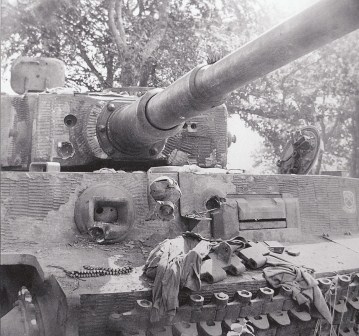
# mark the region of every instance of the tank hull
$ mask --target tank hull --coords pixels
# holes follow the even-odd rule
[[[325,176],[274,175],[268,176],[231,173],[207,173],[183,171],[162,167],[145,172],[125,173],[65,173],[3,172],[1,194],[2,267],[7,264],[28,264],[41,276],[39,282],[47,283],[48,292],[58,291],[52,302],[62,314],[52,317],[51,325],[58,323],[66,326],[59,335],[108,335],[109,328],[116,329],[116,323],[110,318],[114,312],[118,314],[131,311],[139,299],[151,300],[151,282],[142,276],[142,267],[150,250],[163,239],[177,236],[191,228],[204,236],[235,234],[254,240],[277,240],[294,247],[302,253],[297,257],[286,256],[294,262],[316,270],[315,277],[332,277],[336,274],[353,274],[359,271],[358,247],[359,235],[359,181],[355,179]],[[77,200],[88,187],[105,184],[124,189],[128,192],[133,203],[134,221],[131,232],[122,244],[108,245],[99,245],[86,236],[80,234],[74,220]],[[163,221],[152,216],[156,204],[149,194],[149,184],[163,174],[178,182],[183,194],[175,209],[175,220]],[[228,294],[231,301],[238,290],[247,290],[255,293],[266,285],[261,271],[248,271],[240,276],[229,276],[223,281],[211,285],[203,283],[200,293],[205,299],[205,309],[211,309],[210,300],[213,293],[223,292]],[[90,278],[81,281],[67,276],[63,270],[80,270],[86,265],[112,267],[130,264],[135,268],[131,274]],[[206,220],[196,220],[195,229],[192,214],[204,211],[206,202],[213,196],[225,197],[228,204],[217,221],[222,224],[222,232],[212,231]],[[272,321],[269,329],[262,330],[265,335],[279,335],[278,326]],[[356,312],[349,307],[351,314],[342,326],[353,327]],[[303,335],[316,325],[316,320],[302,325]],[[261,215],[263,220],[250,220],[252,211]],[[291,320],[291,328],[295,330],[298,326],[294,316]],[[255,317],[258,312],[250,310],[245,317]],[[33,286],[35,292],[40,302],[42,294]],[[322,238],[322,234],[329,235],[331,241]],[[4,259],[4,255],[12,255],[10,259]],[[146,332],[139,327],[138,332]],[[232,210],[236,203],[236,212]],[[265,317],[272,311],[268,310]],[[152,327],[147,327],[149,333]]]

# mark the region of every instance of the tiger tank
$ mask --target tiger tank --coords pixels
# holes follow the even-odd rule
[[[234,90],[279,68],[318,48],[359,28],[359,0],[322,0],[311,7],[285,21],[216,62],[196,67],[165,89],[153,89],[133,95],[131,90],[80,93],[64,88],[64,64],[60,61],[47,58],[19,58],[13,66],[11,85],[17,95],[1,95],[1,335],[52,336],[133,335],[358,335],[359,307],[359,179],[305,174],[310,168],[284,165],[292,155],[291,151],[281,162],[283,174],[255,175],[226,170],[227,150],[233,139],[227,132],[226,96]],[[242,252],[247,268],[239,274],[228,273],[219,281],[213,281],[217,274],[209,272],[197,292],[179,291],[179,304],[171,318],[153,322],[151,316],[154,282],[143,274],[143,267],[150,251],[164,241],[181,235],[199,237],[205,241],[219,243],[229,255],[225,265],[238,270],[237,255],[221,243],[240,241],[257,251],[252,255]],[[267,283],[260,265],[266,255],[275,253],[284,261],[310,270],[326,300],[332,317],[327,321],[305,310],[293,297],[293,291],[285,286],[273,289]],[[306,129],[292,149],[298,154],[303,143],[317,150],[320,143],[312,129]]]

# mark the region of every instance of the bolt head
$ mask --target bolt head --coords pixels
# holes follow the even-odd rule
[[[200,295],[196,294],[192,295],[190,295],[190,302],[191,306],[203,306],[204,301],[204,297]]]
[[[107,106],[107,110],[110,112],[113,112],[115,109],[115,105],[113,103],[109,103]]]
[[[241,302],[244,303],[249,303],[252,297],[252,293],[245,290],[239,290],[241,291],[237,291],[236,295],[236,299]]]
[[[150,156],[154,156],[158,154],[158,149],[154,147],[153,147],[149,149],[149,152]]]

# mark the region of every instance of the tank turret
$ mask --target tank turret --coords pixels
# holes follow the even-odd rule
[[[145,169],[153,165],[170,164],[182,156],[178,164],[191,163],[206,167],[217,166],[225,167],[228,142],[226,123],[226,111],[223,105],[228,94],[237,88],[266,74],[358,28],[359,24],[358,17],[359,5],[356,0],[335,1],[331,0],[324,0],[277,26],[213,64],[198,66],[165,89],[156,89],[148,91],[140,98],[111,93],[95,93],[79,94],[56,88],[51,89],[49,94],[34,93],[32,86],[39,92],[39,75],[29,74],[11,82],[25,96],[2,100],[6,112],[2,119],[3,129],[9,129],[8,135],[5,131],[2,138],[2,167],[7,168],[27,169],[31,163],[44,162],[58,162],[63,169],[84,170],[104,166],[112,166],[122,168],[127,166]],[[35,70],[46,76],[54,71],[45,71],[43,67],[51,63],[27,59],[17,63],[17,73],[25,61],[37,65]],[[44,87],[50,88],[54,86],[55,81],[40,76]],[[35,78],[38,82],[30,83],[31,78]],[[199,138],[197,145],[195,139],[197,134]],[[208,141],[202,139],[209,136]]]

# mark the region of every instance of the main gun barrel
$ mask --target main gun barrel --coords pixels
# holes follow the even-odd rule
[[[202,68],[198,71],[191,86],[186,85],[188,75],[151,99],[147,107],[147,116],[152,125],[160,129],[169,129],[179,124],[183,120],[195,115],[196,111],[211,108],[216,101],[221,102],[224,96],[247,83],[265,75],[298,58],[352,31],[359,28],[359,0],[326,0],[320,2],[280,24],[213,64]],[[189,92],[188,88],[194,92]]]
[[[283,66],[294,60],[346,34],[359,28],[359,0],[322,0],[302,12],[290,18],[213,64],[198,67],[186,74],[167,88],[159,93],[148,96],[142,104],[141,112],[138,107],[130,106],[124,111],[119,111],[112,116],[108,125],[111,141],[115,147],[130,148],[152,143],[159,143],[165,138],[178,132],[182,123],[204,111],[223,103],[227,95],[234,90]],[[159,151],[155,149],[154,154]]]

